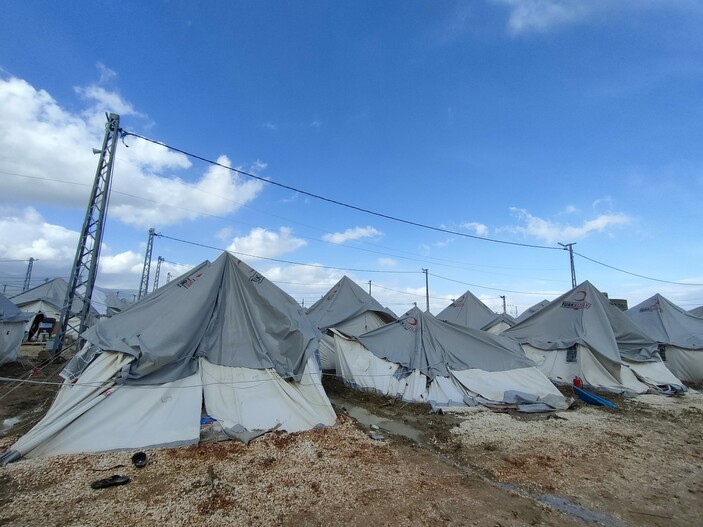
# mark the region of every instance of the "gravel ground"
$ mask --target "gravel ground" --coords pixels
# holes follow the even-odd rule
[[[553,493],[601,514],[605,526],[698,526],[703,515],[703,395],[694,391],[682,397],[641,396],[634,399],[616,399],[618,410],[585,406],[545,415],[524,415],[480,409],[453,415],[430,414],[428,405],[410,404],[368,393],[350,391],[332,379],[324,379],[325,389],[337,402],[338,423],[335,427],[296,434],[270,433],[245,445],[233,441],[180,448],[146,450],[150,463],[141,470],[130,465],[131,451],[23,460],[0,469],[0,526],[89,526],[106,524],[175,526],[190,525],[476,525],[492,527],[530,525],[565,526],[589,524],[573,514],[565,514],[545,505],[540,496]],[[0,453],[46,409],[56,389],[49,385],[24,385],[3,397],[0,413],[4,420],[21,416],[21,423],[0,433]],[[367,434],[371,431],[346,415],[346,409],[358,406],[383,419],[418,430],[419,442],[378,430],[386,439],[374,442]],[[93,491],[90,482],[119,473],[132,478],[127,485]],[[0,373],[10,376],[32,375],[32,363],[5,366]],[[40,380],[54,379],[53,371],[31,377]]]
[[[567,496],[584,505],[602,511],[631,525],[699,525],[703,516],[703,394],[692,392],[682,397],[642,396],[632,399],[621,399],[617,410],[588,406],[543,417],[519,417],[484,410],[463,416],[461,424],[453,429],[454,443],[448,442],[445,448],[451,448],[456,458],[499,481],[519,484],[530,489]]]

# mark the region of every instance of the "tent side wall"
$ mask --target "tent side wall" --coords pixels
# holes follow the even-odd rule
[[[669,370],[677,377],[683,381],[697,383],[703,382],[703,350],[696,350],[686,349],[671,345],[666,345],[665,352],[666,359],[664,363]]]
[[[643,393],[647,392],[647,387],[635,379],[631,371],[625,366],[613,363],[607,363],[585,346],[580,344],[576,345],[575,358],[567,349],[543,350],[524,343],[523,348],[527,356],[537,364],[537,368],[555,383],[571,384],[575,376],[579,376],[587,386],[616,393],[630,392]]]
[[[14,322],[0,322],[0,366],[6,363],[17,361],[20,347],[24,337],[25,331],[25,323],[22,321]]]

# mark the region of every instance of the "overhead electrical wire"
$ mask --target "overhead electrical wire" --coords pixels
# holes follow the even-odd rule
[[[418,274],[422,271],[405,271],[383,270],[362,269],[327,266],[319,264],[312,264],[279,259],[254,255],[213,246],[196,242],[181,239],[165,235],[157,232],[154,236],[175,241],[205,248],[234,254],[248,257],[292,265],[297,265],[325,269],[346,271],[355,272],[381,273],[396,274]]]
[[[336,200],[319,195],[261,177],[243,170],[231,167],[212,160],[126,130],[120,129],[122,137],[132,136],[163,147],[185,155],[239,174],[323,201],[393,221],[426,229],[467,238],[508,245],[551,250],[563,250],[563,247],[557,247],[523,243],[478,236],[424,224],[374,211]],[[659,279],[632,272],[607,264],[573,251],[573,254],[597,264],[616,271],[647,280],[682,286],[703,286],[701,283],[688,283]],[[55,181],[82,186],[91,186],[87,184],[0,171],[4,174],[40,180]],[[300,263],[299,265],[306,265],[315,267],[364,272],[385,272],[378,271],[347,269]],[[113,192],[139,199],[159,203],[158,201],[118,191]],[[296,263],[253,255],[244,255],[256,258],[294,264]],[[486,289],[492,289],[500,291],[517,292],[471,284],[465,284]],[[220,219],[227,219],[222,217],[198,211],[191,211]],[[195,245],[218,250],[222,249],[191,242]],[[3,260],[7,262],[27,260]],[[366,250],[361,248],[354,247],[359,250]],[[398,271],[385,271],[391,273]]]
[[[537,269],[521,268],[493,265],[483,265],[472,263],[459,262],[452,260],[428,256],[422,259],[411,256],[404,256],[404,254],[415,254],[395,248],[386,247],[387,252],[380,251],[347,244],[344,247],[360,251],[411,261],[424,262],[435,262],[441,266],[502,276],[514,276],[509,274],[481,270],[480,268],[526,271],[555,271],[555,269]],[[269,213],[249,206],[235,200],[226,200],[246,208],[294,223],[329,235],[329,232],[279,215]],[[3,172],[12,176],[90,187],[89,184],[67,181],[58,179]],[[111,189],[112,193],[160,205],[166,205],[165,202],[144,197],[117,190]],[[178,206],[177,209],[229,222],[229,218],[186,207]],[[318,243],[332,243],[312,237],[298,234],[298,237]],[[198,189],[199,192],[209,195],[214,195]],[[358,239],[357,243],[366,243]],[[245,222],[242,224],[255,226]],[[550,279],[539,279],[549,281]],[[216,196],[223,199],[222,196]]]
[[[122,138],[132,136],[193,158],[257,180],[262,182],[302,194],[309,197],[389,220],[425,229],[457,236],[500,244],[550,250],[562,250],[563,248],[543,245],[523,243],[478,236],[433,226],[389,215],[323,196],[288,185],[264,178],[243,170],[228,166],[218,162],[141,135],[121,129]],[[582,257],[614,270],[649,280],[679,285],[701,286],[702,284],[694,284],[656,279],[635,273],[629,272],[589,258],[575,252],[574,253]]]
[[[393,216],[368,209],[330,198],[258,176],[240,169],[234,168],[218,162],[189,152],[141,135],[121,129],[122,137],[132,136],[182,154],[248,177],[316,199],[385,219],[437,232],[468,238],[502,244],[550,250],[561,250],[560,246],[556,247],[510,241],[478,236],[433,226]]]
[[[438,275],[431,273],[429,273],[430,276],[452,282],[473,287],[503,292],[508,292],[518,294],[532,295],[539,296],[543,296],[554,295],[554,293],[536,292],[532,292],[518,291],[501,288],[497,288],[479,285],[461,281]]]
[[[573,254],[592,262],[610,269],[647,280],[677,285],[688,286],[703,286],[703,283],[688,283],[664,280],[651,277],[627,271],[591,258],[581,254],[573,250]]]

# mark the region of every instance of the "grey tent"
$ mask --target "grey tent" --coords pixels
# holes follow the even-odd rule
[[[699,307],[692,309],[688,311],[689,313],[694,315],[695,316],[703,318],[703,306],[699,306]]]
[[[516,318],[515,321],[517,323],[521,322],[534,314],[538,312],[548,305],[549,305],[549,301],[545,299],[527,309]]]
[[[255,433],[276,428],[297,431],[334,423],[336,418],[322,387],[314,355],[319,334],[293,299],[253,269],[226,252],[213,263],[205,263],[148,296],[121,313],[101,321],[82,334],[88,343],[62,373],[66,380],[46,416],[3,457],[5,463],[25,455],[33,456],[198,443],[200,435],[201,408],[213,417],[226,435]]]
[[[502,334],[521,342],[527,355],[533,359],[544,373],[555,382],[570,383],[577,375],[588,386],[621,393],[643,393],[649,390],[682,391],[686,388],[663,364],[657,352],[657,344],[617,308],[611,305],[606,297],[589,282],[585,281],[553,301],[547,306]]]
[[[390,310],[384,307],[368,293],[348,277],[346,275],[319,300],[307,310],[307,315],[315,326],[324,333],[320,343],[320,363],[323,370],[336,370],[336,357],[333,344],[332,328],[346,336],[357,336],[382,326],[390,322],[397,320],[397,316]]]
[[[68,283],[63,278],[55,278],[33,288],[12,297],[11,300],[24,312],[34,315],[41,313],[47,318],[51,318],[59,321],[61,317],[61,313],[65,300],[68,287]],[[88,325],[92,325],[99,318],[99,312],[91,305],[89,312]],[[77,311],[81,310],[83,306],[83,299],[79,297],[74,297],[74,310]],[[71,325],[78,326],[78,320],[73,320]],[[30,320],[26,329],[28,329],[31,322]]]
[[[526,357],[517,343],[501,336],[441,321],[415,307],[397,321],[352,339],[345,338],[335,333],[335,346],[338,356],[338,375],[351,387],[398,397],[408,401],[428,402],[436,406],[475,404],[479,402],[498,404],[524,402],[539,403],[540,409],[546,409],[544,402],[549,401],[549,409],[564,405],[565,400],[549,380],[534,367],[534,363]]]
[[[469,291],[467,291],[454,301],[436,316],[440,320],[451,322],[466,327],[476,329],[481,329],[495,320],[497,314],[489,308],[480,300]]]
[[[33,316],[25,313],[24,313],[13,303],[0,293],[0,365],[11,362],[16,361],[18,357],[20,347],[24,337],[26,324]]]
[[[480,329],[487,332],[495,334],[499,334],[511,327],[515,325],[515,319],[507,313],[501,313],[495,315],[493,319],[482,327]]]
[[[678,377],[683,380],[693,382],[703,382],[703,318],[699,318],[677,306],[660,294],[656,294],[626,311],[625,314],[656,342],[660,344],[660,352],[668,368]]]

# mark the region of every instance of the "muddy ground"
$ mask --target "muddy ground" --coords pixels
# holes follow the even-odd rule
[[[405,525],[553,526],[588,525],[677,526],[698,525],[703,514],[703,396],[697,393],[671,399],[650,395],[617,400],[618,410],[582,406],[546,415],[523,415],[475,408],[460,414],[432,414],[428,405],[409,404],[373,394],[350,391],[332,377],[323,381],[339,417],[336,427],[295,434],[270,433],[246,445],[232,442],[147,451],[149,465],[139,470],[130,464],[131,452],[77,455],[20,461],[0,470],[0,525],[97,525],[117,522],[124,525]],[[0,422],[19,416],[22,420],[0,434],[1,452],[47,410],[56,388],[50,385],[24,385],[9,392],[13,385],[0,382]],[[60,366],[49,366],[40,373],[33,369],[39,358],[24,357],[22,362],[2,367],[0,376],[53,381]],[[132,478],[127,485],[93,491],[88,484],[117,472]]]

